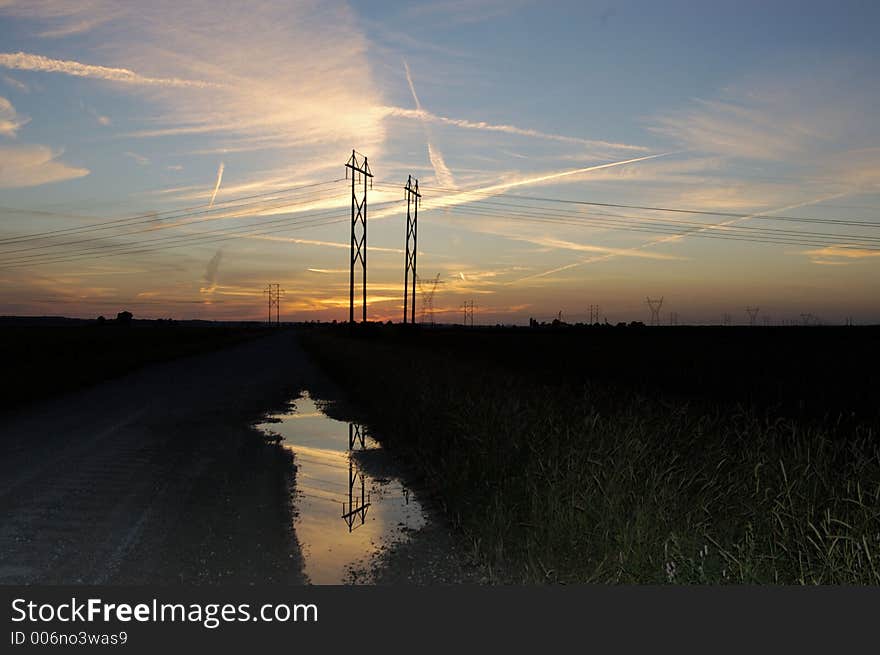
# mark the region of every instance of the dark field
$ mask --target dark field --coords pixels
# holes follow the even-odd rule
[[[880,584],[880,383],[880,331],[876,328],[706,328],[459,329],[401,330],[399,326],[369,326],[351,330],[342,327],[304,330],[304,345],[360,406],[377,436],[412,465],[456,527],[500,581],[553,582]]]
[[[148,364],[217,349],[266,334],[266,327],[201,324],[172,324],[155,321],[135,321],[130,325],[119,325],[111,321],[101,325],[94,322],[66,320],[29,322],[20,319],[0,322],[0,359],[3,363],[3,375],[0,384],[0,412],[63,392],[78,389],[103,380],[113,378]]]

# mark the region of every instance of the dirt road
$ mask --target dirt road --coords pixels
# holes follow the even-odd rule
[[[218,351],[164,363],[0,417],[0,583],[197,583],[303,582],[302,559],[290,526],[290,459],[280,448],[266,444],[250,425],[265,412],[280,409],[311,375],[310,366],[291,333],[283,332]]]

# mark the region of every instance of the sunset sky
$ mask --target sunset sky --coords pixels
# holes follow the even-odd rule
[[[527,323],[528,318],[586,320],[591,303],[611,322],[649,319],[645,296],[664,297],[663,320],[676,311],[679,322],[747,322],[747,304],[776,322],[811,313],[826,322],[880,322],[880,51],[880,4],[869,2],[518,2],[511,0],[399,2],[0,0],[0,315],[60,315],[90,317],[128,309],[138,317],[249,319],[266,315],[265,284],[278,281],[285,290],[281,317],[288,320],[344,319],[348,314],[349,192],[342,167],[354,148],[368,156],[376,184],[369,194],[369,317],[399,320],[402,312],[404,225],[403,185],[410,174],[418,178],[424,195],[419,225],[419,274],[441,278],[434,301],[438,321],[460,320],[462,301],[474,299],[477,322]],[[639,206],[631,208],[556,202],[560,200]],[[659,212],[656,207],[726,214]]]

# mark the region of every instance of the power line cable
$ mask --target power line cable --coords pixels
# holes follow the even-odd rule
[[[231,207],[207,210],[168,218],[168,217],[159,220],[181,220],[186,222],[165,223],[145,228],[139,228],[113,233],[107,236],[91,237],[69,241],[64,241],[7,250],[0,250],[0,255],[12,254],[29,251],[50,249],[79,244],[99,241],[128,235],[146,233],[214,220],[221,220],[257,216],[266,211],[291,206],[296,206],[343,196],[326,196],[319,192],[309,192],[303,196],[299,195],[295,196],[295,200],[287,199],[282,202],[268,204],[264,201],[239,204]],[[221,212],[216,215],[203,216],[207,213]],[[201,216],[199,220],[185,220]],[[221,213],[233,211],[227,214]]]
[[[345,178],[338,179],[291,187],[283,189],[218,201],[211,205],[207,203],[200,205],[159,212],[149,212],[133,216],[109,220],[83,226],[77,226],[27,234],[13,237],[0,238],[0,243],[16,241],[25,241],[42,238],[61,233],[107,229],[113,225],[117,224],[142,220],[150,221],[159,220],[163,216],[182,212],[187,213],[207,207],[209,208],[234,202],[282,194],[299,190],[338,183]],[[19,209],[2,207],[3,211],[25,211]]]
[[[526,216],[512,215],[508,212],[503,212],[478,208],[450,207],[443,207],[444,210],[466,215],[473,214],[534,223],[552,223],[580,227],[588,226],[682,237],[689,236],[704,238],[760,243],[803,246],[808,247],[824,247],[831,246],[847,249],[856,248],[880,252],[880,247],[859,244],[859,245],[834,243],[835,239],[822,240],[806,237],[801,238],[766,235],[762,236],[732,232],[728,234],[716,231],[707,233],[705,228],[684,229],[651,225],[635,225],[629,222],[622,222],[604,218],[586,218],[576,221],[536,215]],[[426,207],[425,212],[426,220],[431,220]]]
[[[607,207],[612,208],[632,209],[667,212],[749,219],[799,222],[806,223],[835,224],[862,227],[880,227],[880,222],[865,220],[841,219],[824,219],[787,215],[777,215],[770,212],[739,213],[710,210],[675,208],[615,203],[606,203],[590,201],[542,197],[497,192],[492,190],[464,190],[445,187],[422,185],[421,189],[429,191],[443,191],[453,195],[482,195],[487,197],[502,196],[507,198],[531,201]],[[380,186],[400,188],[386,183]]]
[[[432,208],[437,210],[448,209],[462,213],[470,212],[501,217],[507,216],[544,217],[559,219],[567,219],[572,225],[603,221],[610,226],[621,229],[626,229],[638,226],[680,230],[684,233],[695,230],[708,231],[718,235],[729,234],[777,238],[800,238],[815,239],[839,242],[844,239],[849,239],[880,244],[880,236],[775,229],[750,226],[693,222],[656,219],[649,217],[593,212],[589,214],[567,214],[530,208],[525,210],[499,209],[492,207],[484,207],[474,203],[467,206],[459,206],[454,208],[441,206]]]

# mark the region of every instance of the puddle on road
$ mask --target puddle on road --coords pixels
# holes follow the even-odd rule
[[[265,432],[283,437],[282,446],[293,452],[297,467],[294,505],[297,512],[294,527],[303,552],[306,573],[312,584],[337,584],[350,582],[349,574],[353,566],[362,567],[377,555],[381,547],[407,538],[406,531],[422,528],[426,519],[422,508],[411,492],[389,471],[388,456],[375,440],[365,434],[365,426],[333,419],[323,413],[306,392],[294,402],[292,412],[271,416],[257,427]]]

